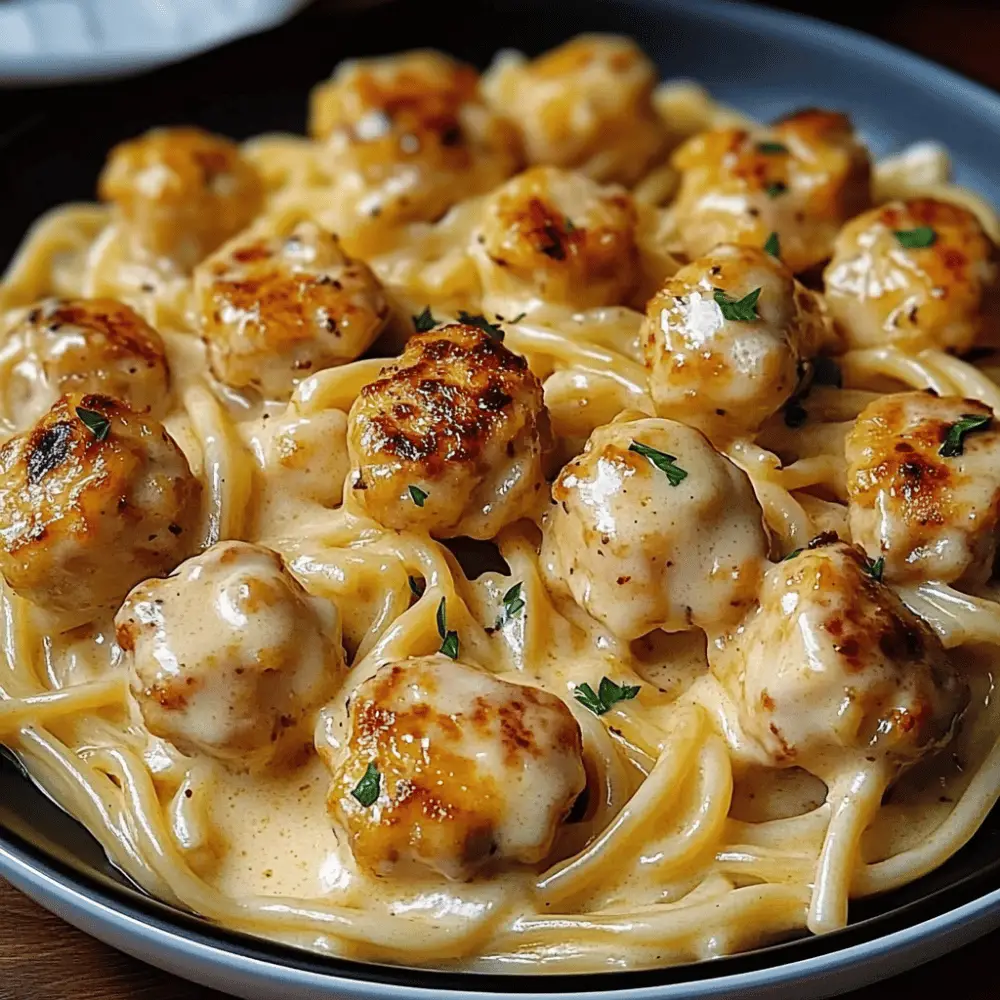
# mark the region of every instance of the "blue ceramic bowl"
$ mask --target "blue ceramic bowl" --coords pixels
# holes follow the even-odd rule
[[[0,135],[0,187],[5,197],[0,232],[0,262],[6,258],[33,217],[60,201],[91,197],[98,169],[110,144],[156,124],[191,122],[238,136],[277,129],[304,130],[306,90],[341,58],[431,44],[483,65],[499,47],[514,46],[536,53],[582,30],[610,30],[632,35],[656,59],[665,77],[691,77],[705,84],[716,97],[764,120],[810,104],[848,110],[876,154],[884,155],[920,139],[936,138],[950,147],[960,181],[1000,203],[1000,185],[992,170],[1000,161],[1000,98],[932,64],[856,33],[798,16],[714,0],[465,0],[459,12],[453,0],[397,0],[324,22],[314,11],[273,32],[135,81],[4,96],[5,132]],[[94,842],[5,760],[0,767],[0,873],[64,919],[155,966],[253,1000],[336,997],[342,1000],[497,996],[639,998],[754,997],[804,999],[832,995],[934,958],[1000,924],[1000,817],[991,817],[977,836],[944,867],[905,889],[854,905],[848,929],[711,962],[643,972],[546,977],[492,977],[375,966],[323,958],[219,928],[149,898],[129,885],[108,863]]]

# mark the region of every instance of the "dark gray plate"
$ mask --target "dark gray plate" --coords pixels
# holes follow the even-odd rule
[[[915,57],[850,32],[799,17],[710,0],[464,0],[397,0],[359,12],[329,17],[307,13],[279,30],[133,81],[2,95],[0,260],[7,259],[31,219],[59,201],[92,198],[96,177],[109,145],[154,125],[192,122],[239,137],[277,129],[304,130],[306,92],[341,58],[432,44],[484,66],[496,48],[513,45],[535,53],[581,30],[612,30],[633,35],[657,60],[665,77],[695,77],[719,98],[764,119],[810,104],[849,110],[878,155],[928,137],[945,142],[956,160],[958,180],[1000,202],[995,166],[1000,162],[1000,101],[993,94]],[[971,843],[941,869],[903,890],[855,904],[847,930],[707,963],[639,973],[495,979],[325,960],[217,928],[150,899],[132,888],[106,861],[96,844],[5,761],[0,766],[0,870],[67,918],[149,960],[245,996],[408,996],[427,991],[575,994],[591,991],[634,997],[753,995],[823,995],[930,958],[1000,921],[1000,818],[994,813]]]

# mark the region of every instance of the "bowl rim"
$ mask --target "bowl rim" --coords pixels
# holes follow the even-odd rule
[[[317,954],[215,924],[101,875],[81,871],[0,824],[0,872],[53,902],[87,916],[95,925],[116,926],[167,949],[255,975],[278,972],[298,984],[326,990],[337,984],[363,987],[385,1000],[424,997],[512,995],[540,1000],[564,996],[641,1000],[703,997],[786,986],[912,952],[918,945],[982,925],[992,917],[1000,923],[1000,890],[995,872],[1000,866],[1000,850],[995,864],[926,896],[823,937],[802,939],[716,960],[635,971],[563,974],[515,973],[506,976],[376,964]],[[641,0],[647,6],[688,17],[710,28],[717,25],[755,30],[792,46],[809,39],[822,48],[888,66],[889,73],[907,76],[925,88],[963,106],[1000,132],[1000,95],[932,61],[867,34],[805,14],[750,5],[739,0]],[[818,953],[798,958],[811,941]],[[937,955],[929,948],[912,965]],[[741,971],[726,971],[749,963],[760,965]],[[936,912],[943,898],[951,901],[942,911]]]

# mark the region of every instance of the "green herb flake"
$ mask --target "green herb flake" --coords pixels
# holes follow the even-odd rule
[[[481,314],[471,314],[461,309],[458,314],[459,321],[464,324],[476,327],[482,330],[493,338],[501,342],[504,340],[504,331],[500,326],[487,320],[485,316]]]
[[[351,794],[363,807],[367,808],[373,805],[378,798],[380,793],[381,776],[374,762],[370,762],[364,774],[356,786],[352,789]]]
[[[573,693],[576,700],[596,715],[600,716],[605,714],[616,704],[620,702],[634,699],[640,691],[640,685],[619,685],[605,676],[601,680],[597,693],[587,682],[574,687]]]
[[[783,557],[778,561],[783,562],[790,561],[802,553],[805,550],[801,547],[795,549]]]
[[[629,451],[634,452],[646,458],[659,470],[665,473],[671,486],[676,487],[687,477],[688,472],[675,464],[676,457],[637,441],[633,440],[629,447]]]
[[[777,232],[772,231],[763,245],[765,252],[774,257],[780,260],[780,240]]]
[[[963,414],[960,420],[951,426],[944,441],[939,450],[939,454],[943,457],[954,457],[961,456],[964,452],[964,439],[966,435],[989,428],[992,422],[992,415],[968,414]]]
[[[420,488],[414,485],[409,485],[408,490],[409,494],[414,504],[422,509],[429,494]]]
[[[457,659],[459,652],[459,642],[457,632],[447,629],[446,604],[446,598],[442,597],[437,610],[436,619],[438,632],[442,642],[439,652],[453,659]]]
[[[107,417],[98,411],[77,406],[76,413],[80,420],[91,432],[97,441],[103,441],[110,435],[111,424]]]
[[[928,226],[920,226],[910,230],[894,231],[894,235],[902,248],[909,249],[921,249],[930,247],[936,242],[937,236],[935,230]]]
[[[438,325],[439,321],[433,316],[429,304],[419,313],[411,318],[416,332],[421,333],[430,331]]]
[[[523,311],[508,321],[512,324],[519,323],[527,317],[527,313]]]
[[[411,592],[418,598],[422,597],[426,588],[425,580],[412,576],[408,576],[408,581]]]
[[[780,155],[789,153],[788,147],[782,143],[775,141],[761,141],[756,144],[756,148],[757,152],[767,155]]]
[[[865,570],[872,579],[878,582],[882,582],[885,565],[885,557],[881,556],[876,560],[867,559],[865,565]]]
[[[728,296],[722,289],[716,288],[714,292],[714,300],[719,307],[723,316],[727,321],[746,322],[753,322],[759,319],[759,315],[757,311],[757,304],[762,288],[755,289],[741,299],[734,299]]]
[[[527,604],[521,595],[522,591],[522,583],[518,582],[511,587],[503,596],[502,601],[504,608],[504,613],[497,618],[495,627],[498,629],[507,621],[513,620],[523,609]]]
[[[774,181],[767,184],[764,189],[769,198],[774,199],[785,193],[788,189],[788,185],[782,181]]]

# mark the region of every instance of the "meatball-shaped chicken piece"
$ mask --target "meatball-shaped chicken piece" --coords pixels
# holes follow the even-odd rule
[[[968,686],[957,675],[933,630],[904,606],[894,592],[873,577],[869,561],[859,549],[820,537],[807,549],[772,567],[765,576],[758,607],[712,668],[735,698],[744,731],[757,740],[776,766],[801,766],[824,777],[867,758],[905,764],[947,740],[968,700]]]
[[[759,249],[727,244],[686,266],[671,277],[648,303],[642,343],[650,372],[650,387],[658,415],[684,421],[698,428],[714,440],[755,433],[763,421],[781,407],[796,390],[808,361],[826,339],[825,322],[814,294],[801,286],[779,260]]]
[[[472,246],[489,306],[495,304],[502,314],[513,312],[511,306],[530,305],[539,299],[581,309],[623,303],[634,290],[639,279],[639,255],[635,238],[637,216],[631,197],[621,189],[603,188],[583,175],[548,167],[535,167],[515,178],[496,191],[486,202],[484,223],[473,238]]]
[[[960,352],[970,349],[982,335],[995,334],[1000,324],[1000,301],[996,249],[974,214],[959,205],[931,199],[918,199],[893,202],[864,213],[844,226],[835,243],[833,256],[824,273],[826,301],[849,346],[863,348],[895,343]]]
[[[38,417],[61,395],[69,393],[101,393],[126,402],[134,411],[162,416],[169,400],[169,368],[161,335],[127,305],[111,299],[47,300],[28,311],[24,319],[9,332],[0,350],[0,368],[9,371],[6,406],[14,414],[26,413]]]
[[[514,126],[485,106],[480,96],[478,75],[472,67],[429,49],[399,55],[343,62],[330,81],[313,90],[309,131],[325,145],[326,162],[335,186],[332,194],[334,227],[353,252],[367,253],[379,248],[388,230],[407,222],[436,220],[458,201],[490,190],[516,171],[521,163],[520,143]]]
[[[501,528],[537,509],[544,484],[543,462],[550,443],[549,423],[540,383],[523,359],[476,327],[455,324],[412,337],[402,355],[361,391],[349,414],[348,443],[352,471],[350,481],[354,498],[367,513],[389,528],[427,532],[440,539],[462,535],[482,539],[494,537]]]
[[[278,554],[261,546],[239,541],[224,541],[182,564],[169,578],[145,580],[130,593],[115,618],[118,642],[129,658],[131,690],[150,732],[173,743],[182,753],[207,755],[241,768],[259,767],[282,759],[309,744],[317,710],[334,695],[345,671],[338,611],[328,600],[310,595],[291,574]]]
[[[937,397],[921,391],[888,395],[872,403],[860,414],[845,443],[848,472],[849,519],[853,539],[864,547],[872,559],[884,559],[884,576],[899,583],[931,579],[946,582],[983,583],[991,576],[997,549],[997,530],[1000,513],[1000,432],[991,410],[977,401],[955,397]]]
[[[551,589],[568,591],[583,608],[621,640],[631,641],[659,627],[667,631],[723,627],[738,620],[755,598],[768,548],[761,510],[747,476],[712,447],[699,431],[670,419],[649,418],[614,422],[594,430],[583,453],[564,467],[552,488],[553,504],[545,518],[541,561]]]
[[[118,605],[130,588],[140,580],[169,572],[196,548],[201,486],[193,475],[182,452],[158,422],[107,396],[77,394],[62,397],[32,429],[14,438],[0,449],[0,570],[15,593],[53,613],[82,622]]]
[[[690,257],[700,256],[724,241],[762,247],[772,232],[778,235],[781,258],[796,274],[828,259],[838,230],[849,219],[870,206],[870,161],[865,148],[856,140],[848,118],[840,114],[809,109],[786,118],[765,130],[721,129],[695,135],[677,150],[672,162],[682,175],[674,210],[683,246]]]
[[[667,132],[653,105],[652,94],[657,81],[656,67],[631,40],[611,35],[584,34],[528,62],[522,58],[504,58],[487,76],[483,86],[491,105],[517,121],[530,162],[578,169],[598,180],[634,184],[645,174],[666,145]]]
[[[99,197],[116,205],[122,227],[134,251],[156,258],[167,258],[179,269],[187,271],[252,220],[262,206],[263,186],[254,168],[242,157],[236,143],[195,128],[159,128],[113,148],[99,182]]]
[[[508,682],[439,654],[385,665],[351,695],[350,730],[343,757],[336,765],[328,803],[336,823],[346,830],[354,857],[361,867],[376,876],[409,875],[426,868],[451,880],[468,880],[488,866],[495,869],[516,864],[536,864],[547,858],[559,826],[586,785],[580,730],[569,709],[557,697],[539,689]]]
[[[255,387],[268,398],[287,399],[298,382],[314,372],[354,360],[369,347],[385,324],[390,309],[378,280],[364,262],[350,259],[341,249],[336,237],[307,221],[298,225],[288,237],[242,235],[224,246],[196,270],[195,281],[200,307],[200,323],[213,372],[220,381],[237,388]]]

